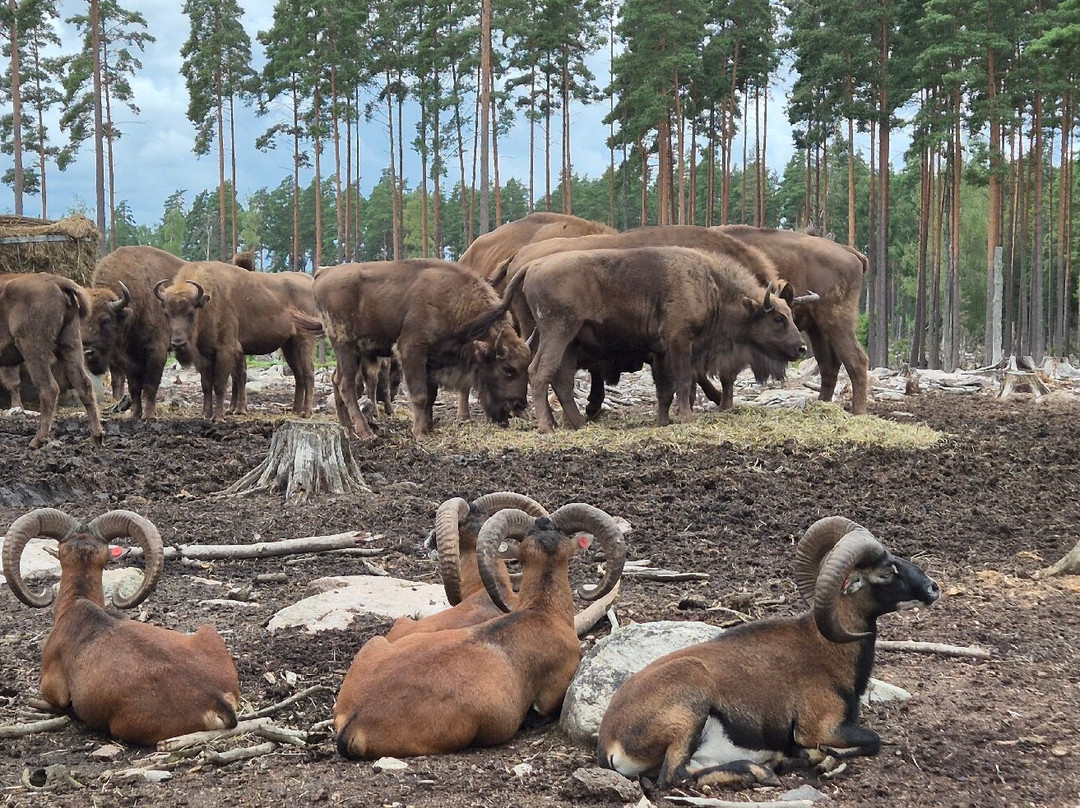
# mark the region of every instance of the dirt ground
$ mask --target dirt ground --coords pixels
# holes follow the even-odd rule
[[[834,780],[801,769],[782,774],[783,789],[720,793],[731,800],[766,800],[806,783],[826,793],[828,806],[1025,806],[1080,807],[1080,584],[1076,576],[1034,581],[1030,574],[1062,556],[1076,543],[1080,521],[1079,405],[1075,401],[930,393],[870,405],[871,416],[928,424],[947,436],[933,451],[846,447],[806,450],[789,443],[750,452],[724,443],[687,453],[658,442],[621,454],[602,450],[480,451],[463,444],[451,453],[434,452],[410,438],[404,413],[375,444],[352,446],[373,492],[286,506],[277,495],[240,499],[215,496],[263,458],[287,393],[250,396],[256,415],[212,426],[186,410],[145,425],[108,415],[105,447],[92,452],[83,422],[69,412],[58,420],[55,444],[31,454],[32,421],[0,417],[0,526],[36,506],[53,505],[85,519],[111,508],[131,508],[155,521],[166,543],[243,543],[364,529],[381,534],[385,554],[370,560],[395,575],[437,583],[435,568],[420,546],[441,500],[509,488],[527,493],[551,507],[581,499],[630,520],[630,555],[670,569],[707,571],[708,581],[666,584],[626,579],[618,613],[621,620],[703,620],[726,625],[735,611],[757,618],[801,609],[791,576],[792,543],[815,518],[839,513],[866,525],[896,553],[916,559],[941,585],[946,595],[935,607],[885,616],[879,623],[880,637],[980,646],[993,654],[985,661],[879,650],[874,676],[913,692],[911,701],[869,708],[863,718],[885,741],[878,757],[856,759]],[[148,759],[151,750],[123,747],[114,761],[90,756],[109,740],[74,721],[58,731],[0,741],[0,804],[14,806],[245,806],[299,805],[484,807],[618,805],[619,801],[585,792],[570,775],[594,762],[594,750],[573,745],[554,725],[522,732],[506,746],[410,761],[404,773],[383,772],[338,757],[326,729],[305,748],[283,746],[270,755],[224,766],[181,759],[163,784],[111,775]],[[356,649],[390,622],[368,621],[341,631],[267,633],[266,623],[275,611],[309,594],[309,581],[332,574],[363,574],[361,558],[309,555],[257,561],[220,561],[192,568],[169,562],[160,585],[144,606],[146,620],[187,631],[212,620],[236,657],[245,708],[260,709],[317,684],[326,688],[273,716],[278,725],[305,731],[331,717],[334,695]],[[0,726],[29,719],[50,610],[31,610],[0,590]],[[21,779],[58,764],[75,780],[47,793],[29,790]],[[206,603],[233,588],[251,588],[252,602],[231,607]],[[438,414],[442,430],[454,430],[449,399]],[[258,583],[256,575],[284,571],[287,583]],[[532,773],[513,773],[525,761]]]

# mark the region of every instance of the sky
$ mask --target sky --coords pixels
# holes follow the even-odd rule
[[[188,207],[200,191],[217,187],[217,146],[204,156],[193,154],[195,129],[187,117],[188,95],[181,73],[180,49],[189,35],[189,22],[177,0],[131,0],[123,5],[142,12],[155,39],[140,56],[144,67],[133,80],[134,102],[141,111],[137,116],[121,105],[113,113],[122,136],[116,145],[116,199],[127,201],[138,224],[153,225],[161,220],[165,199],[181,189]],[[283,142],[275,149],[263,153],[254,146],[255,139],[274,123],[274,112],[259,118],[252,108],[237,105],[237,186],[242,201],[259,188],[273,188],[292,173],[290,144]],[[48,167],[48,218],[59,218],[76,209],[94,219],[94,146],[89,139],[64,173]],[[609,127],[601,122],[609,106],[602,102],[591,105],[576,104],[571,110],[572,162],[576,174],[599,177],[610,164],[605,141]],[[784,88],[791,80],[781,70],[769,104],[766,164],[778,174],[793,154],[793,147],[784,109]],[[361,187],[366,195],[389,160],[384,121],[377,118],[361,127]],[[529,134],[525,120],[499,141],[501,180],[516,177],[527,185]],[[256,40],[257,32],[272,27],[272,3],[245,5],[244,25],[252,40],[256,66],[261,65],[262,48]],[[590,64],[600,88],[608,83],[608,57],[605,49]],[[76,51],[79,41],[76,30],[57,20],[64,53]],[[0,213],[13,213],[15,199],[9,185],[0,185]],[[411,188],[419,181],[419,159],[406,156],[406,178]],[[85,2],[60,0],[61,18],[84,12]],[[41,216],[40,196],[24,196],[24,216]],[[537,188],[543,188],[542,150],[536,156]],[[0,173],[13,165],[10,155],[0,155]],[[734,154],[741,154],[741,141],[736,141]],[[558,144],[558,129],[553,130],[553,143]],[[322,161],[326,174],[329,156]],[[54,141],[63,137],[53,130]]]

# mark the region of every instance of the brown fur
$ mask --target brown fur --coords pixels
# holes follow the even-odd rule
[[[101,356],[113,375],[113,392],[118,399],[123,391],[123,379],[127,380],[131,398],[131,418],[151,420],[156,414],[156,399],[169,349],[168,324],[161,306],[153,292],[155,285],[162,280],[171,280],[186,262],[174,255],[151,246],[126,246],[117,249],[99,260],[92,278],[93,287],[107,287],[118,299],[121,294],[120,281],[129,288],[131,302],[107,329],[93,328],[85,335],[84,345]],[[100,306],[107,300],[95,299],[93,318],[96,322],[101,317]],[[112,342],[98,337],[106,330],[115,335]]]
[[[89,313],[89,301],[85,291],[71,280],[49,273],[17,274],[0,274],[0,365],[14,366],[24,362],[26,371],[38,392],[41,412],[36,433],[30,444],[30,448],[38,448],[48,440],[57,407],[61,381],[65,380],[76,392],[87,413],[91,438],[95,444],[103,443],[103,429],[89,376],[84,365],[81,323]]]
[[[362,356],[388,356],[396,345],[413,414],[413,432],[416,437],[430,432],[433,423],[432,410],[438,384],[457,389],[476,384],[487,414],[496,422],[505,422],[510,414],[525,407],[529,350],[514,331],[505,308],[487,284],[454,263],[431,259],[414,259],[394,262],[376,262],[320,268],[314,287],[315,298],[340,367],[341,389],[348,418],[343,424],[366,440],[375,436],[356,404],[355,380]]]
[[[314,396],[314,335],[298,323],[298,315],[312,317],[315,311],[311,277],[301,273],[272,274],[251,272],[231,264],[211,261],[190,263],[183,267],[171,284],[161,290],[161,306],[166,313],[170,329],[170,345],[182,363],[195,363],[202,380],[204,417],[214,421],[223,421],[226,382],[232,377],[232,402],[229,414],[246,413],[246,355],[266,354],[280,348],[295,380],[293,412],[302,417],[311,416]],[[205,294],[203,298],[191,282],[201,284]]]
[[[832,400],[840,366],[846,367],[852,386],[852,413],[865,414],[867,405],[869,360],[856,335],[860,295],[867,266],[867,257],[853,248],[822,238],[792,231],[758,228],[742,225],[728,225],[716,229],[755,247],[768,255],[784,278],[792,283],[798,296],[813,291],[822,297],[820,301],[797,307],[796,324],[807,334],[821,373],[820,400]]]
[[[53,627],[42,653],[41,693],[56,709],[71,709],[81,721],[130,744],[151,745],[162,739],[190,732],[235,726],[240,693],[235,665],[220,635],[209,624],[190,635],[114,616],[105,610],[101,576],[108,559],[108,542],[78,537],[60,542],[61,583],[55,604]]]
[[[616,233],[614,229],[607,225],[566,214],[550,212],[534,212],[516,221],[505,223],[491,232],[479,236],[460,257],[458,263],[479,277],[489,277],[503,261],[514,256],[524,245],[555,238],[565,238],[604,233]]]
[[[630,249],[609,249],[555,253],[525,265],[504,292],[511,300],[521,287],[539,332],[539,344],[529,372],[540,431],[550,431],[554,424],[547,398],[548,384],[553,386],[571,426],[577,428],[583,421],[573,401],[573,376],[582,356],[610,360],[651,354],[658,399],[658,425],[666,425],[672,397],[677,393],[680,419],[689,419],[695,369],[710,371],[737,345],[748,344],[771,356],[793,360],[805,349],[793,323],[787,303],[774,294],[768,312],[763,307],[766,288],[734,258],[681,247],[646,247]]]

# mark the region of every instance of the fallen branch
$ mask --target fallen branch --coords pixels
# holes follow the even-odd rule
[[[678,572],[670,570],[651,568],[627,568],[623,574],[630,577],[661,582],[700,581],[709,580],[709,574],[697,572]]]
[[[1080,574],[1080,540],[1076,545],[1062,558],[1050,567],[1036,571],[1032,576],[1036,579],[1041,579],[1061,574]]]
[[[750,806],[757,808],[814,808],[814,802],[809,800],[773,801],[762,802],[742,801],[738,802],[711,798],[674,796],[664,796],[665,800],[677,803],[698,806],[704,806],[708,808],[746,808]]]
[[[69,716],[64,715],[56,717],[33,722],[4,726],[0,726],[0,738],[14,738],[36,733],[52,731],[61,728],[71,721]]]
[[[967,658],[984,659],[992,657],[991,652],[977,647],[967,647],[936,643],[912,641],[899,641],[877,640],[875,645],[877,649],[889,651],[902,651],[939,654]]]
[[[244,559],[265,558],[304,553],[313,553],[350,548],[382,537],[361,531],[350,531],[343,533],[325,536],[307,537],[242,545],[190,545],[168,546],[164,548],[165,558],[178,558],[191,560]],[[136,556],[142,555],[142,549],[137,547],[126,548],[121,557]]]
[[[271,724],[258,727],[254,733],[270,741],[298,746],[306,746],[307,742],[307,733],[300,731],[276,726]]]
[[[614,602],[618,596],[621,588],[621,580],[612,589],[607,595],[591,603],[575,616],[575,631],[579,637],[588,632],[598,622],[603,618],[609,608]]]
[[[293,695],[280,702],[252,712],[239,716],[238,719],[244,721],[267,716],[274,714],[304,698],[318,693],[329,692],[334,692],[331,687],[323,685],[315,685]]]
[[[221,739],[229,738],[255,731],[260,727],[270,723],[270,719],[263,717],[239,722],[236,727],[229,729],[201,731],[162,740],[157,743],[157,750],[167,752],[175,751]]]
[[[27,699],[28,706],[34,710],[44,713],[51,714],[63,714],[64,710],[56,707],[42,698],[31,697]]]
[[[207,750],[205,756],[207,762],[217,765],[222,765],[251,759],[272,753],[278,745],[270,740],[264,743],[249,747],[239,747],[223,752],[218,752],[214,750]]]

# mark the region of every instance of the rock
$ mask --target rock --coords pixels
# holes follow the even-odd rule
[[[449,608],[443,588],[437,585],[427,584],[389,577],[361,576],[339,576],[314,580],[311,585],[317,593],[279,611],[269,620],[268,629],[272,632],[288,627],[301,626],[312,633],[330,629],[345,629],[361,614],[393,619],[400,616],[423,617]]]
[[[801,800],[813,802],[828,799],[828,795],[809,785],[805,784],[788,791],[780,796],[780,801],[796,801]]]
[[[594,744],[601,718],[617,688],[633,673],[643,668],[655,659],[684,647],[709,640],[722,632],[717,627],[698,621],[661,621],[659,622],[631,624],[618,629],[599,641],[585,656],[566,694],[560,719],[560,726],[574,740],[590,745]]]
[[[871,703],[881,703],[893,701],[906,701],[910,699],[912,694],[904,689],[871,677],[866,693],[860,698],[863,705]]]
[[[514,766],[511,770],[518,778],[523,778],[533,773],[533,768],[531,764],[527,762],[523,762]]]
[[[613,770],[596,767],[587,768],[579,768],[573,773],[572,778],[581,788],[587,796],[597,801],[602,800],[606,802],[634,802],[640,799],[643,795],[641,787],[637,782],[627,779]]]
[[[409,768],[409,764],[396,758],[390,757],[382,757],[374,762],[372,766],[373,770],[377,772],[392,772],[401,771]]]
[[[97,760],[112,761],[117,759],[122,756],[123,752],[122,748],[114,744],[109,744],[98,748],[89,754],[89,757]]]

